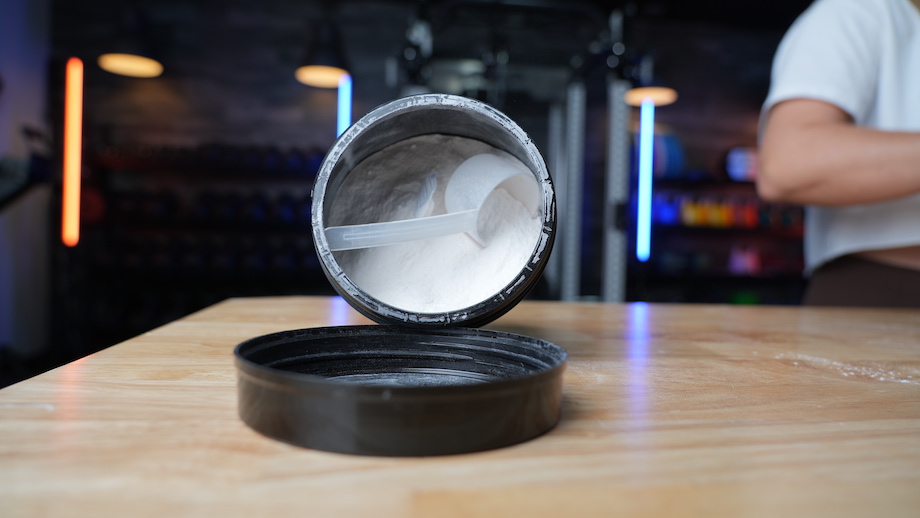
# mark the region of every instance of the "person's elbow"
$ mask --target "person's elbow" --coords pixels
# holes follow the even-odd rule
[[[798,187],[793,181],[791,177],[794,172],[789,165],[785,165],[779,160],[761,150],[759,158],[758,174],[756,180],[756,188],[758,196],[767,202],[790,202],[794,200]]]
[[[757,186],[758,195],[766,201],[799,204],[822,204],[830,200],[827,194],[828,180],[833,178],[833,172],[841,160],[836,156],[839,145],[839,132],[842,127],[851,127],[853,122],[849,114],[833,104],[813,99],[792,99],[776,104],[769,112],[760,141]]]

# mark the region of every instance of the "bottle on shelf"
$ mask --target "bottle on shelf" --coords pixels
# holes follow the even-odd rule
[[[261,227],[265,226],[269,221],[269,203],[266,197],[260,193],[254,193],[247,197],[242,208],[242,219],[245,224],[250,226]]]
[[[274,223],[287,227],[295,225],[298,221],[298,207],[297,203],[291,195],[287,194],[282,194],[272,203],[272,218]]]
[[[269,174],[276,174],[281,172],[283,161],[283,155],[280,150],[274,147],[269,147],[262,152],[261,157],[261,164],[260,166],[263,171]]]
[[[300,151],[295,149],[296,150],[290,150],[285,156],[283,167],[283,171],[286,173],[295,174],[302,174],[306,172],[307,162],[306,156]]]
[[[261,165],[261,153],[258,147],[250,146],[243,149],[240,163],[240,167],[247,171],[256,171]]]

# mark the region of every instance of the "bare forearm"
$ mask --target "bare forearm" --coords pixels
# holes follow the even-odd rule
[[[761,146],[761,168],[758,188],[760,195],[769,200],[816,205],[846,205],[877,202],[901,197],[920,192],[920,133],[900,132],[885,132],[851,125],[844,113],[844,118],[813,117],[815,112],[799,112],[783,110],[784,105],[778,105],[768,122]]]

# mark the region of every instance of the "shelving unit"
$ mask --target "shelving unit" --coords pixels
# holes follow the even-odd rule
[[[798,206],[765,202],[758,198],[753,183],[716,179],[656,179],[655,192],[653,199],[652,255],[646,263],[631,259],[631,281],[628,289],[630,299],[663,302],[795,304],[799,301],[804,288],[802,244],[803,226],[803,209]]]
[[[209,145],[192,149],[137,146],[105,149],[87,159],[88,174],[83,197],[83,236],[79,247],[65,251],[69,261],[62,262],[68,289],[81,304],[59,309],[71,327],[78,329],[81,349],[97,350],[229,297],[334,293],[323,273],[313,247],[310,217],[310,190],[322,158],[322,153],[266,148]]]

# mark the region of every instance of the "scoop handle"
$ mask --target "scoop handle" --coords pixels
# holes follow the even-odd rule
[[[347,226],[329,227],[324,230],[330,251],[348,250],[383,246],[402,243],[460,233],[475,231],[479,212],[475,209],[421,218]]]

